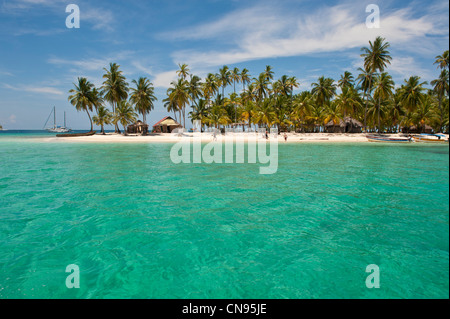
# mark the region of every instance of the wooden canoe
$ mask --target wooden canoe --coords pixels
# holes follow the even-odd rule
[[[424,143],[435,143],[444,144],[449,143],[449,140],[444,138],[439,139],[438,136],[415,136],[413,137],[415,142]]]
[[[83,133],[64,134],[58,134],[55,136],[61,138],[74,137],[83,137],[92,136],[96,134],[96,132],[94,131],[91,132]]]
[[[406,137],[392,137],[380,135],[369,135],[365,137],[371,142],[390,143],[410,143],[413,141],[412,138]]]

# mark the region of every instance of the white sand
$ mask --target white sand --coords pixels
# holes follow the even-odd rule
[[[147,136],[125,136],[117,134],[112,134],[102,135],[98,134],[90,137],[82,137],[60,138],[53,137],[45,140],[51,142],[80,142],[84,143],[88,142],[97,143],[176,143],[185,138],[202,139],[203,142],[209,142],[215,140],[211,133],[198,134],[186,133],[181,137],[170,134],[151,134]],[[364,143],[368,141],[365,134],[329,134],[325,133],[309,134],[299,134],[289,133],[287,142],[284,139],[284,134],[278,135],[278,141],[280,144],[285,143]],[[218,140],[227,141],[245,142],[254,137],[255,136],[247,133],[235,133],[225,136],[219,135],[217,136]],[[261,134],[257,134],[258,141],[262,141],[265,140]],[[391,136],[404,136],[399,134]],[[272,136],[269,138],[272,140]]]

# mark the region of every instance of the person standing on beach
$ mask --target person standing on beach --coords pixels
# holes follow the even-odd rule
[[[284,136],[285,142],[287,142],[288,138],[287,133],[285,133]]]

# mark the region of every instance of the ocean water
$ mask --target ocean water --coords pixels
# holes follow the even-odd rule
[[[94,144],[45,142],[43,133],[1,132],[0,137],[0,298],[267,298],[271,299],[334,298],[449,298],[449,146],[370,144],[314,144],[280,145],[278,174],[259,176],[259,164],[174,165],[169,158],[171,144]],[[80,289],[67,289],[65,267],[74,263],[80,267]],[[380,289],[368,289],[366,267],[372,264],[380,266]]]

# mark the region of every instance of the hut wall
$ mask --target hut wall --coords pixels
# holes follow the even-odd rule
[[[325,131],[327,132],[325,133],[345,133],[345,128],[340,126],[330,126],[326,127]]]

